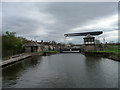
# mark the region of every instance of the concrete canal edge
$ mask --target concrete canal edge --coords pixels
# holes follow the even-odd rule
[[[19,61],[32,56],[31,54],[24,54],[26,55],[21,55],[17,57],[13,58],[3,61],[2,60],[1,66],[3,67],[11,64]]]
[[[87,55],[94,56],[99,56],[103,57],[117,61],[119,61],[120,63],[120,59],[119,55],[113,54],[114,53],[101,52],[84,52],[83,54],[87,56]]]
[[[53,54],[57,54],[54,52],[43,52],[45,53],[41,52],[42,53],[38,52],[34,52],[36,53],[30,53],[22,55],[20,55],[16,57],[12,56],[13,57],[9,59],[1,62],[0,65],[2,67],[4,67],[14,63],[25,59],[36,55],[43,56],[52,55]]]

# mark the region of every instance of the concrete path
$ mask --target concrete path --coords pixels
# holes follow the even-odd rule
[[[2,65],[1,63],[0,66],[5,66],[10,64],[21,60],[31,56],[31,54],[24,54],[26,55],[21,55],[17,57],[9,59],[9,60],[2,61]]]

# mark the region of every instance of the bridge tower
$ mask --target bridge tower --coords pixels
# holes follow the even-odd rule
[[[85,49],[88,50],[95,50],[96,49],[95,44],[95,37],[93,37],[93,36],[89,34],[83,38],[84,40]]]

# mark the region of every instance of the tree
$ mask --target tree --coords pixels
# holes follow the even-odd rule
[[[2,35],[2,51],[3,57],[9,56],[12,55],[19,53],[20,53],[21,48],[22,50],[22,46],[27,40],[26,39],[21,37],[16,37],[15,34],[16,36],[16,32],[11,32],[7,31],[6,33]]]
[[[12,32],[6,31],[6,35],[9,36],[15,37],[16,32]]]

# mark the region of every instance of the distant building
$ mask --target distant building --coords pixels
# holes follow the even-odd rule
[[[43,46],[42,50],[54,50],[57,46],[56,47],[56,42],[54,41],[44,42],[42,39],[41,42],[37,42]]]
[[[38,42],[33,41],[29,41],[29,42],[23,45],[23,46],[25,50],[25,52],[38,52],[42,50],[42,45],[37,43]]]

